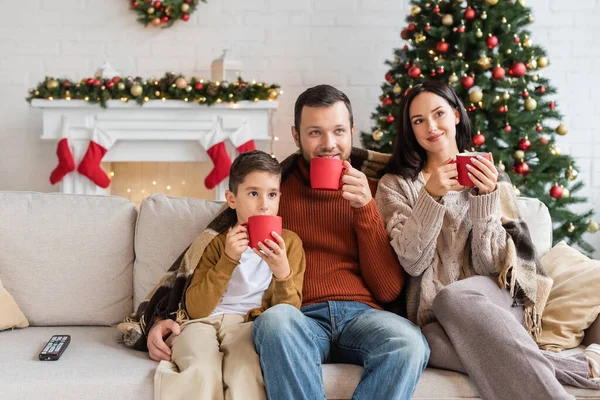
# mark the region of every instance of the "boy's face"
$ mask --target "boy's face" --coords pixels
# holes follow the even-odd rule
[[[255,215],[277,215],[278,211],[280,196],[280,176],[264,171],[256,171],[248,174],[243,181],[238,187],[237,191],[237,195],[230,191],[226,191],[226,197],[229,207],[236,210],[239,225],[240,223],[246,223],[249,217]]]
[[[352,140],[355,128],[350,126],[350,114],[343,101],[339,101],[328,107],[314,107],[304,106],[302,109],[299,131],[292,127],[292,133],[295,143],[300,149],[303,157],[308,161],[316,157],[323,157],[336,158],[344,160],[349,159],[352,147]]]

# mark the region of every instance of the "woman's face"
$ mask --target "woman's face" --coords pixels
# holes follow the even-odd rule
[[[429,154],[444,153],[450,151],[457,152],[456,135],[456,125],[459,121],[459,115],[458,110],[453,109],[445,99],[431,92],[423,92],[415,97],[412,102],[409,109],[409,116],[411,125],[417,141],[425,150]]]

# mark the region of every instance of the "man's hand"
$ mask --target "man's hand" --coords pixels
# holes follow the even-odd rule
[[[239,262],[241,256],[246,250],[249,244],[247,227],[243,225],[238,225],[230,229],[226,237],[225,252],[226,255],[233,260]]]
[[[271,234],[277,241],[277,243],[267,238],[264,243],[258,241],[258,246],[261,250],[253,249],[256,254],[267,263],[273,274],[276,278],[281,279],[287,278],[291,271],[287,257],[286,247],[283,239],[280,235],[273,231]]]
[[[458,175],[457,167],[456,163],[449,162],[434,170],[428,180],[425,186],[426,191],[437,201],[450,191],[459,191],[465,188],[459,184],[457,179]]]
[[[371,191],[365,174],[358,170],[352,167],[348,161],[344,161],[344,166],[346,170],[342,178],[342,196],[350,202],[351,207],[358,208],[365,206],[371,201],[372,197]]]
[[[149,332],[147,340],[147,346],[149,351],[149,355],[152,360],[159,361],[163,360],[170,361],[172,352],[168,345],[165,342],[163,338],[170,333],[176,336],[181,333],[181,329],[178,323],[170,319],[157,321]]]

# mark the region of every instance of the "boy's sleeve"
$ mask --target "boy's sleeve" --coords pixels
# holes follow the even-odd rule
[[[306,261],[301,239],[294,233],[290,231],[284,230],[283,235],[286,246],[286,251],[291,272],[286,278],[278,279],[273,276],[272,281],[272,285],[273,295],[265,308],[271,307],[278,304],[289,304],[299,309],[302,303],[302,291]]]
[[[224,235],[223,234],[214,238],[206,248],[194,273],[190,284],[186,291],[186,310],[191,319],[195,319],[207,317],[213,312],[223,295],[234,271],[238,263],[230,258],[225,254]]]

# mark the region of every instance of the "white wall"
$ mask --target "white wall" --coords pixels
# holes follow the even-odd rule
[[[40,142],[41,118],[38,110],[30,109],[24,99],[28,89],[48,75],[80,78],[91,75],[105,59],[125,75],[160,76],[167,70],[209,78],[209,63],[227,47],[232,47],[244,64],[244,79],[280,83],[284,91],[273,126],[282,140],[276,144],[276,153],[280,158],[295,150],[289,135],[295,98],[307,87],[319,83],[330,83],[345,91],[353,102],[358,130],[367,130],[371,127],[370,115],[378,101],[379,90],[386,68],[383,63],[401,43],[399,35],[410,6],[408,0],[208,0],[208,4],[201,3],[188,23],[179,22],[169,29],[161,30],[139,25],[125,0],[23,0],[3,4],[3,23],[0,27],[0,142],[0,190],[24,190],[53,191],[47,179],[55,165],[54,144]],[[576,156],[586,188],[583,194],[591,200],[586,206],[600,208],[600,90],[600,32],[593,28],[600,23],[600,4],[598,0],[529,0],[535,19],[532,40],[546,48],[552,65],[542,72],[551,78],[559,93],[556,98],[571,133],[560,140],[562,150]],[[600,249],[600,234],[590,237],[591,243]]]

